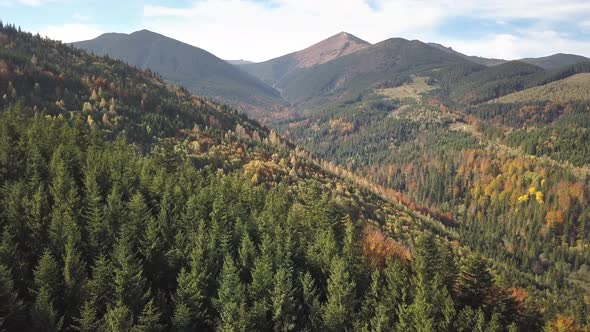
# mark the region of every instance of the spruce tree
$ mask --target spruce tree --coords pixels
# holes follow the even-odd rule
[[[73,323],[73,317],[79,317],[80,309],[86,296],[86,291],[85,286],[87,277],[86,270],[86,266],[81,256],[74,243],[75,241],[69,237],[66,246],[64,259],[64,267],[63,274],[65,290],[64,292],[65,314],[65,321],[66,326]]]
[[[323,308],[322,316],[326,329],[330,331],[341,331],[350,329],[353,321],[355,309],[355,289],[356,285],[354,280],[352,280],[344,259],[339,257],[335,257],[331,265],[327,288],[327,302]]]
[[[456,283],[455,290],[457,294],[458,301],[461,306],[468,306],[474,309],[477,309],[484,304],[484,302],[493,285],[492,278],[487,269],[486,263],[481,257],[474,253],[471,253],[465,260],[461,267]]]
[[[163,330],[164,328],[161,322],[162,317],[158,309],[154,304],[153,299],[150,299],[146,304],[143,309],[137,320],[137,324],[133,327],[132,331],[143,332],[158,332]]]
[[[249,288],[249,294],[252,304],[250,310],[250,317],[255,329],[269,329],[271,305],[270,295],[273,288],[273,268],[271,259],[268,255],[264,254],[255,259],[251,273],[252,277],[252,282]]]
[[[180,272],[177,279],[178,284],[174,301],[175,305],[174,319],[176,326],[180,329],[202,328],[206,327],[208,323],[209,311],[207,300],[208,294],[207,290],[210,277],[205,261],[205,254],[201,244],[193,249],[190,259],[190,270],[182,269]]]
[[[115,254],[114,275],[114,284],[115,296],[118,301],[117,308],[118,312],[122,311],[122,306],[131,311],[131,315],[138,315],[145,304],[146,281],[143,275],[142,268],[140,263],[130,245],[131,241],[126,237],[132,234],[125,234],[122,230],[117,246]]]
[[[119,331],[124,332],[131,331],[133,324],[133,318],[131,310],[127,306],[121,302],[119,302],[110,308],[109,308],[105,316],[105,324],[108,331]]]
[[[292,276],[292,272],[291,268],[284,267],[280,267],[276,272],[274,276],[274,285],[271,296],[272,308],[272,318],[274,327],[274,331],[289,331],[294,330],[295,326],[296,313],[297,309],[297,303],[295,297]]]
[[[88,280],[87,284],[88,300],[96,312],[97,317],[101,317],[106,313],[107,307],[115,303],[115,290],[113,289],[114,281],[113,273],[114,267],[110,259],[105,256],[101,255],[96,260],[92,269],[92,277]]]
[[[217,328],[219,331],[230,332],[248,331],[248,327],[247,320],[246,295],[244,286],[239,278],[239,272],[231,256],[226,256],[224,260],[223,267],[219,279],[219,285],[217,303],[218,310],[220,317],[220,321]]]
[[[97,312],[94,304],[92,300],[87,300],[84,304],[81,310],[80,317],[77,321],[77,327],[79,331],[84,332],[91,332],[101,330],[102,327],[97,317]]]
[[[58,296],[61,292],[62,287],[60,281],[61,280],[58,266],[50,252],[46,250],[40,259],[34,274],[35,276],[34,280],[36,297],[32,310],[32,324],[37,329],[41,328],[50,331],[59,331],[63,325],[63,318],[58,310],[59,307]]]
[[[26,319],[22,316],[23,304],[22,302],[18,297],[16,292],[10,271],[4,265],[0,264],[0,330],[15,330],[24,328],[22,322]]]
[[[319,298],[319,293],[315,285],[314,279],[310,273],[306,272],[305,274],[301,275],[299,279],[301,285],[303,304],[303,312],[302,316],[304,329],[312,331],[320,330],[322,323],[322,318],[321,316],[322,310]]]

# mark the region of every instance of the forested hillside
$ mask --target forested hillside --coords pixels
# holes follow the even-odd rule
[[[267,129],[224,106],[188,94],[184,89],[164,83],[158,76],[106,57],[92,56],[62,44],[0,25],[0,240],[0,329],[10,331],[111,331],[210,330],[233,331],[270,330],[345,331],[528,331],[563,326],[582,327],[588,316],[584,295],[585,229],[571,213],[585,214],[586,183],[582,182],[578,191],[567,191],[569,205],[563,221],[556,220],[544,236],[555,246],[541,256],[527,225],[517,218],[505,226],[516,233],[504,242],[505,251],[497,246],[500,232],[480,231],[491,224],[475,218],[470,228],[454,228],[452,217],[441,223],[424,214],[435,215],[405,200],[369,190],[370,181],[315,159]],[[510,189],[528,188],[518,199],[528,206],[555,206],[552,175],[526,165],[508,169],[527,176]],[[485,188],[471,196],[482,205],[466,206],[465,213],[486,216]],[[573,239],[566,230],[576,225],[579,250],[557,245]],[[526,269],[529,263],[549,270],[539,278]],[[396,104],[371,104],[375,117]],[[458,197],[474,187],[466,182],[459,188]],[[545,211],[521,209],[539,218]],[[482,164],[480,170],[500,171]],[[486,259],[470,248],[482,249]],[[476,153],[467,160],[480,160]],[[560,261],[560,268],[547,263]],[[478,142],[465,138],[475,148]],[[438,167],[433,162],[419,165]]]
[[[193,94],[204,96],[233,105],[241,110],[262,118],[264,113],[270,118],[273,112],[281,111],[285,104],[280,96],[279,92],[252,76],[240,70],[223,60],[204,50],[147,30],[141,30],[130,34],[108,33],[91,40],[76,42],[74,46],[98,55],[107,55],[143,69],[148,69],[158,73],[166,80],[181,85]]]
[[[394,85],[374,85],[355,98],[302,107],[298,118],[273,124],[288,137],[319,156],[385,187],[397,199],[428,207],[431,215],[437,215],[459,235],[459,239],[497,261],[517,268],[523,279],[534,280],[545,289],[559,289],[551,307],[586,308],[589,285],[586,275],[590,258],[588,222],[590,218],[590,174],[588,154],[588,124],[589,108],[584,96],[589,84],[583,79],[588,69],[587,63],[548,70],[522,62],[509,62],[487,68],[473,63],[448,64],[432,69],[415,68],[405,74],[392,74],[390,81],[399,81]],[[587,309],[569,315],[579,324],[587,324]]]

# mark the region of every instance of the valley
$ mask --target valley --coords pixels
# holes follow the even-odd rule
[[[586,331],[590,326],[590,58],[561,53],[545,57],[507,60],[466,55],[439,44],[393,37],[373,44],[344,31],[303,49],[266,61],[224,60],[204,50],[145,29],[128,34],[108,33],[87,41],[64,43],[22,31],[13,25],[0,24],[0,330],[76,331]]]

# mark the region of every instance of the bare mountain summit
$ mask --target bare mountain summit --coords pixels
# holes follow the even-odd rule
[[[286,80],[293,74],[300,70],[326,63],[346,55],[348,55],[371,46],[371,44],[349,33],[341,32],[302,50],[260,63],[241,65],[240,68],[257,77],[266,83],[272,86],[278,86],[280,82]]]

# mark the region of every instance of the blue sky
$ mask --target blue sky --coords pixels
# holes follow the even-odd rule
[[[367,0],[177,0],[162,2],[133,0],[129,1],[35,0],[0,0],[0,19],[20,26],[24,29],[68,42],[94,38],[104,32],[130,32],[146,28],[203,48],[225,59],[244,59],[260,61],[301,49],[341,31],[346,31],[373,43],[392,37],[400,37],[441,43],[467,54],[510,59],[547,55],[559,52],[590,56],[590,0]]]

